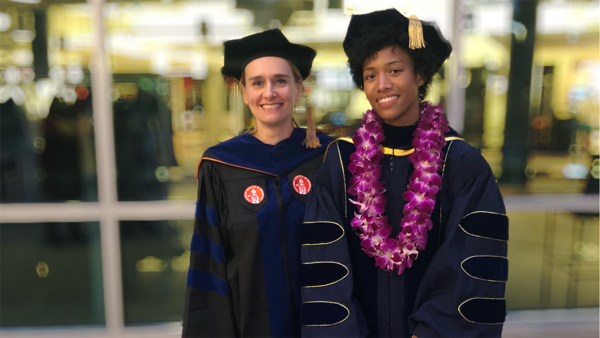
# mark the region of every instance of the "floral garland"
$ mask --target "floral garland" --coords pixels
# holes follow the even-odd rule
[[[381,170],[380,160],[384,157],[380,144],[385,138],[382,132],[382,118],[371,109],[366,112],[360,127],[353,139],[356,150],[350,157],[349,171],[354,174],[350,181],[349,194],[358,198],[349,200],[359,208],[351,222],[352,228],[357,231],[364,252],[370,257],[375,257],[375,265],[385,271],[396,271],[399,275],[407,268],[411,267],[420,250],[426,249],[427,231],[432,228],[431,215],[435,205],[435,197],[443,180],[438,173],[443,165],[441,150],[445,143],[445,134],[449,129],[441,106],[434,106],[427,102],[420,103],[421,119],[413,135],[412,146],[416,149],[408,158],[415,168],[410,178],[403,199],[408,202],[404,207],[404,216],[401,222],[401,231],[395,239],[389,237],[393,229],[387,222],[387,216],[383,216],[386,204],[384,182],[379,181]]]

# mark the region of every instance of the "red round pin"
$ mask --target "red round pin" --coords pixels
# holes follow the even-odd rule
[[[262,188],[256,185],[252,185],[247,188],[246,189],[244,193],[244,197],[246,201],[252,204],[258,204],[262,202],[264,198],[264,192]]]
[[[297,193],[301,195],[305,195],[308,194],[311,188],[311,184],[310,180],[306,177],[302,175],[296,175],[293,179],[292,184],[294,189]]]

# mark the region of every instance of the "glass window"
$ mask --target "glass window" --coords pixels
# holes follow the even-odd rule
[[[156,76],[130,75],[115,74],[113,88],[111,92],[113,103],[115,145],[117,172],[117,183],[119,200],[126,201],[155,200],[166,199],[169,195],[169,181],[176,181],[183,178],[172,175],[178,168],[174,153],[172,137],[173,133],[171,111],[167,105],[170,101],[169,94],[170,84],[168,80]]]
[[[526,2],[505,3],[492,2],[470,5],[464,8],[464,25],[461,33],[461,65],[464,69],[457,78],[458,86],[465,88],[465,103],[463,135],[468,142],[480,149],[492,168],[505,194],[559,194],[598,193],[598,92],[598,52],[590,53],[589,49],[598,47],[598,27],[596,22],[574,34],[566,23],[554,21],[554,13],[561,13],[561,17],[582,17],[575,14],[580,10],[598,8],[595,4],[561,6],[553,3],[541,3],[537,6],[525,6]],[[531,70],[510,74],[511,65],[516,65],[526,58],[532,63]],[[526,36],[535,43],[530,45],[532,50],[511,54],[511,50],[517,49]],[[515,21],[535,23],[535,27],[526,27]],[[514,14],[522,16],[511,23]],[[519,103],[507,108],[510,102]],[[520,139],[513,150],[515,139]],[[520,90],[511,91],[508,87]]]
[[[136,201],[174,199],[195,200],[195,176],[198,163],[205,149],[238,134],[244,127],[244,113],[240,97],[233,97],[220,72],[222,64],[222,42],[227,39],[240,37],[256,31],[252,21],[252,14],[234,1],[183,2],[178,5],[153,2],[120,2],[105,4],[105,23],[107,40],[112,42],[105,47],[111,58],[113,110],[117,172],[118,197],[120,201]]]
[[[509,214],[510,223],[508,248],[509,270],[509,280],[506,287],[507,310],[522,310],[555,308],[598,307],[599,303],[598,285],[599,262],[598,229],[599,219],[597,213],[524,213],[520,214]]]
[[[182,321],[185,297],[187,274],[189,263],[189,250],[193,229],[193,221],[120,221],[121,248],[125,323],[129,325],[147,323]]]
[[[104,306],[102,276],[102,266],[100,250],[100,232],[98,223],[47,223],[23,224],[0,224],[0,272],[2,276],[0,306],[3,310],[0,320],[0,327],[39,326],[96,325],[104,325]]]
[[[0,123],[0,203],[87,201],[97,201],[96,173],[90,80],[88,68],[89,58],[89,30],[86,24],[88,12],[87,5],[68,6],[53,5],[44,10],[37,10],[33,5],[9,2],[0,8],[0,109],[2,116]]]

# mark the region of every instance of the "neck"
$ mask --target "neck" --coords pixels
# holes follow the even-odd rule
[[[292,122],[284,123],[283,125],[279,125],[275,126],[263,124],[256,120],[256,131],[254,135],[257,139],[266,144],[274,145],[285,139],[289,138],[293,130]]]
[[[417,104],[412,106],[405,111],[399,114],[396,118],[392,119],[384,119],[385,123],[392,126],[399,127],[414,125],[419,121],[420,117],[420,107],[417,101]]]

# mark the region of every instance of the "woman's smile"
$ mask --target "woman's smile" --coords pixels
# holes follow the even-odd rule
[[[393,104],[394,101],[399,98],[399,95],[390,95],[392,96],[387,96],[383,98],[379,99],[377,99],[377,101],[381,107],[382,106],[385,107]]]
[[[280,103],[274,103],[270,104],[261,104],[260,106],[264,109],[275,109],[280,107],[284,104]]]

